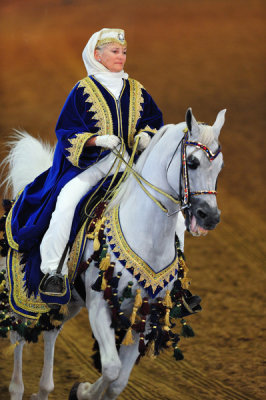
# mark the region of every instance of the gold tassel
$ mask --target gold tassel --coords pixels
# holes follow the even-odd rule
[[[109,253],[107,253],[105,258],[102,259],[100,263],[100,270],[104,271],[107,270],[110,264],[110,258],[111,258]]]
[[[19,341],[17,341],[13,344],[10,344],[7,348],[3,350],[3,354],[5,357],[9,357],[12,356],[16,348],[19,344]]]
[[[137,289],[136,292],[136,294],[134,304],[134,308],[136,307],[138,310],[139,306],[140,308],[142,304],[141,289]]]
[[[131,327],[129,327],[127,332],[123,340],[122,344],[127,346],[133,344],[134,344],[133,336],[132,335],[132,331]]]
[[[164,329],[167,330],[167,329],[165,328],[170,326],[170,322],[169,318],[170,310],[169,308],[166,309],[165,320],[165,325]]]
[[[138,309],[142,304],[141,289],[137,289],[133,308],[132,313],[130,318],[131,326],[135,323],[137,311]],[[134,342],[132,334],[132,329],[133,328],[129,327],[122,344],[127,345],[133,344]]]
[[[104,276],[102,277],[101,290],[102,291],[104,291],[105,290],[107,286],[107,282]]]
[[[68,308],[68,304],[65,304],[61,306],[60,309],[60,313],[64,315],[68,315],[69,311]]]
[[[155,353],[154,355],[155,346],[155,342],[153,339],[153,341],[149,343],[148,348],[146,354],[146,356],[152,359],[155,359],[156,357]]]
[[[6,285],[6,281],[4,279],[0,285],[0,293],[4,291],[2,290],[4,290]]]
[[[188,289],[191,282],[191,279],[190,279],[186,277],[185,276],[182,280],[181,278],[181,283],[183,288],[186,289]]]
[[[166,291],[165,297],[163,303],[166,307],[171,309],[173,306],[172,300],[171,299],[170,292],[171,291],[167,290]]]
[[[60,327],[58,326],[62,325],[63,322],[52,318],[50,318],[50,320],[51,324],[55,327]]]

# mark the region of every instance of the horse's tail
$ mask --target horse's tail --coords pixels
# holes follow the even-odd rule
[[[52,164],[54,149],[49,144],[35,138],[30,135],[25,131],[20,131],[16,130],[10,141],[8,141],[7,146],[10,150],[9,153],[2,162],[0,166],[1,170],[7,169],[7,175],[0,186],[5,186],[5,195],[9,194],[14,198],[20,190],[24,188],[29,183],[33,181],[36,177],[49,168]]]

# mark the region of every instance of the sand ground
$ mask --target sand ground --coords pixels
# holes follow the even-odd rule
[[[203,297],[203,312],[190,319],[197,336],[192,340],[182,341],[185,361],[177,363],[167,351],[155,361],[144,360],[134,369],[128,386],[119,398],[137,400],[228,400],[263,399],[265,395],[265,226],[264,222],[265,120],[265,102],[264,67],[265,55],[264,2],[259,0],[163,0],[116,0],[112,1],[102,0],[42,0],[14,1],[2,0],[0,5],[1,31],[1,88],[0,129],[1,157],[7,154],[4,145],[13,128],[24,128],[35,136],[40,136],[51,143],[55,141],[54,126],[67,95],[75,83],[86,75],[80,55],[90,35],[103,27],[122,27],[126,29],[128,44],[127,73],[142,82],[164,113],[165,123],[176,123],[184,120],[185,111],[190,105],[199,120],[213,123],[219,109],[227,108],[226,123],[220,136],[226,165],[219,180],[218,202],[222,212],[221,224],[205,238],[187,237],[185,249],[192,280],[192,291]],[[69,389],[77,379],[93,381],[99,376],[92,366],[90,358],[92,341],[85,309],[65,326],[57,342],[55,358],[55,390],[50,398],[54,400],[67,399]],[[25,348],[24,364],[25,400],[37,389],[42,362],[42,343]],[[8,385],[12,370],[12,360],[0,355],[0,400],[8,399]],[[5,347],[8,343],[1,339],[1,346]]]

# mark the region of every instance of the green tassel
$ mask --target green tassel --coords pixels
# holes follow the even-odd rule
[[[128,286],[124,289],[123,293],[123,297],[126,298],[131,298],[133,297],[131,287],[132,289],[133,283],[134,282],[130,281],[128,282]]]
[[[105,244],[105,246],[104,244],[100,255],[99,262],[106,257],[107,252],[108,248],[108,245]]]
[[[181,303],[177,304],[175,304],[170,311],[170,317],[173,318],[179,318],[181,315]]]
[[[182,351],[176,346],[174,349],[174,353],[173,355],[177,361],[185,359],[184,358]]]
[[[183,319],[181,320],[182,326],[181,335],[184,337],[188,338],[196,336],[195,335],[193,329],[188,325],[187,324],[185,320]]]

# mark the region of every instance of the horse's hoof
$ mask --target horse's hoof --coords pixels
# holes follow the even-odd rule
[[[67,400],[78,400],[77,395],[78,385],[79,387],[80,382],[76,382],[72,387],[69,395],[69,399]]]

